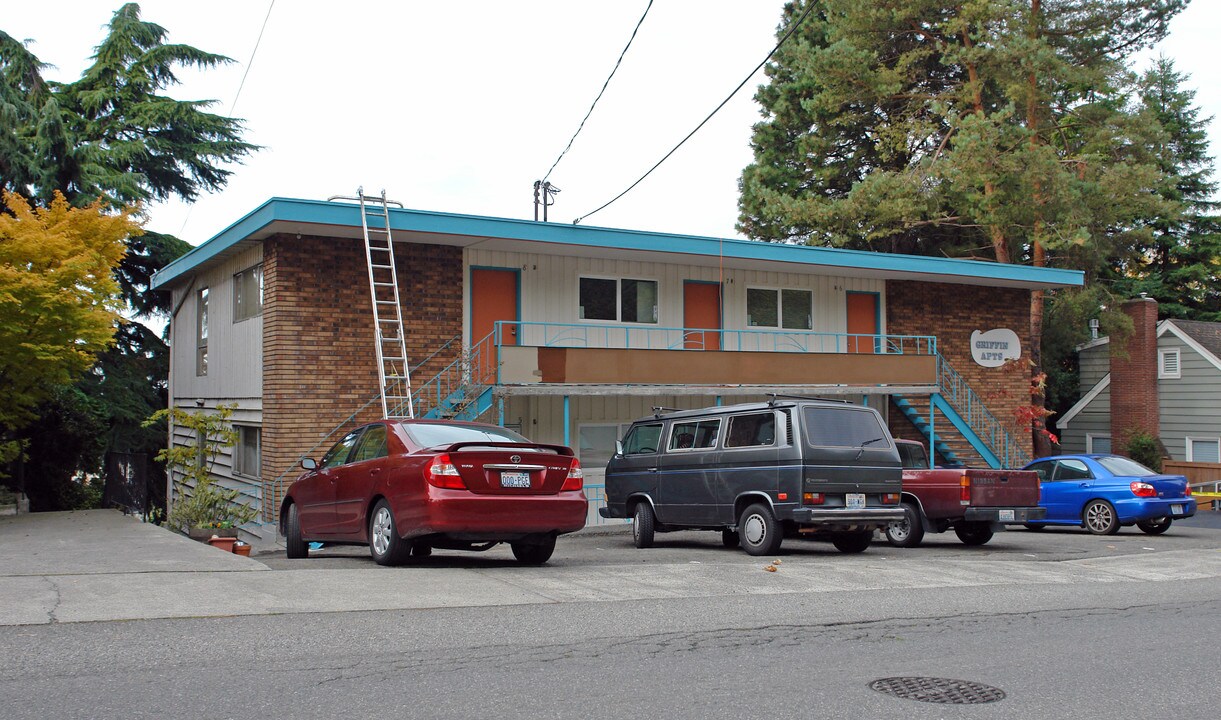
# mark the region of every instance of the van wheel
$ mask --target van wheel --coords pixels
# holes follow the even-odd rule
[[[739,519],[739,530],[741,547],[749,554],[753,556],[771,555],[777,552],[783,538],[780,525],[767,505],[757,503],[749,506],[744,510]]]
[[[832,543],[836,549],[844,553],[851,554],[864,552],[870,545],[872,541],[873,531],[864,531],[866,532],[840,534],[833,537]]]
[[[971,546],[978,546],[986,544],[993,536],[993,531],[988,523],[984,522],[964,522],[955,526],[955,533],[964,544]]]
[[[904,548],[910,548],[918,546],[921,542],[925,533],[923,527],[921,514],[918,508],[912,503],[902,503],[901,508],[904,512],[904,520],[892,522],[886,526],[884,533],[889,543],[895,547]]]
[[[738,532],[732,530],[724,529],[722,532],[722,543],[725,548],[735,548],[739,547],[741,542],[740,535]]]
[[[635,546],[642,549],[652,547],[655,533],[655,517],[651,505],[643,500],[636,505],[633,516],[633,538]]]

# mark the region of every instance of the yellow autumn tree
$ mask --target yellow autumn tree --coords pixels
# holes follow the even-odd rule
[[[9,213],[0,212],[0,461],[11,459],[17,450],[11,434],[32,419],[32,409],[56,387],[71,383],[93,365],[97,354],[111,342],[121,303],[113,271],[126,252],[125,239],[142,232],[130,209],[114,214],[98,203],[82,208],[72,208],[62,194],[56,193],[49,207],[32,207],[22,196],[5,192],[2,199]]]

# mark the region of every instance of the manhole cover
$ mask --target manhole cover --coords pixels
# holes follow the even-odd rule
[[[893,677],[876,680],[869,685],[871,689],[898,697],[932,703],[949,704],[982,704],[999,701],[1005,698],[1005,693],[1001,689],[978,683],[953,679],[921,677]]]

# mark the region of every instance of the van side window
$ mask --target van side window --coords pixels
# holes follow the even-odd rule
[[[770,446],[775,444],[775,418],[773,412],[732,416],[729,421],[725,444],[725,448],[761,446]]]
[[[661,437],[662,429],[662,423],[639,425],[631,429],[623,443],[625,455],[649,454],[657,452]]]
[[[807,442],[814,447],[860,447],[885,448],[889,447],[888,432],[881,426],[878,415],[865,409],[854,409],[837,407],[807,406],[802,409]]]
[[[669,446],[668,450],[703,449],[715,447],[720,423],[720,419],[703,419],[699,420],[673,423]]]

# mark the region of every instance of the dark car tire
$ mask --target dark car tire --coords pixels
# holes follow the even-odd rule
[[[1164,533],[1170,528],[1173,520],[1169,517],[1163,517],[1145,521],[1141,521],[1137,523],[1138,528],[1146,534],[1157,535]]]
[[[980,546],[986,544],[992,539],[994,532],[988,523],[984,522],[964,522],[954,526],[955,533],[961,542],[969,546]]]
[[[738,548],[741,544],[740,534],[734,530],[722,529],[722,543],[725,548]]]
[[[514,542],[510,544],[514,557],[521,563],[525,565],[541,565],[547,562],[552,555],[556,544],[556,536],[550,535],[544,541],[520,542]]]
[[[308,544],[303,539],[300,527],[299,507],[293,502],[287,509],[287,516],[285,520],[285,530],[287,555],[288,559],[300,559],[308,557]]]
[[[843,553],[850,554],[863,553],[872,543],[873,531],[864,531],[866,532],[846,533],[833,536],[832,543],[836,549]]]
[[[925,533],[923,526],[922,514],[918,507],[912,503],[902,503],[900,507],[904,512],[904,520],[889,523],[883,531],[888,541],[893,547],[906,548],[917,547],[921,542]]]
[[[646,501],[641,501],[636,506],[633,513],[632,535],[635,546],[642,549],[652,547],[655,533],[655,516],[651,505]]]
[[[1098,535],[1114,535],[1120,530],[1120,524],[1114,506],[1103,500],[1094,500],[1085,505],[1082,515],[1082,524],[1090,533]]]
[[[399,536],[392,512],[387,501],[382,498],[375,506],[369,518],[369,544],[371,556],[379,565],[392,566],[402,564],[410,554],[411,544]]]
[[[757,502],[745,508],[739,518],[738,530],[741,546],[746,553],[753,556],[771,555],[777,552],[783,539],[781,526],[768,506]]]
[[[1043,531],[1046,527],[1046,525],[1042,523],[1024,523],[1024,526],[1027,530],[1036,532]]]

